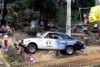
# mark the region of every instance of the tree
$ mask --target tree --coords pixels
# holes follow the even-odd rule
[[[2,14],[1,25],[5,25],[5,23],[6,23],[4,19],[5,19],[5,17],[7,14],[7,8],[6,8],[8,3],[10,3],[15,1],[17,0],[2,0],[3,4],[2,7],[3,5],[3,10]]]
[[[80,18],[76,15],[77,17],[78,18],[74,17],[73,16],[78,13],[76,12],[79,11],[79,7],[84,8],[91,7],[95,5],[95,0],[76,0],[73,2],[72,0],[72,16],[76,21],[78,19]],[[84,9],[82,10],[81,8],[81,13],[85,13],[89,12],[89,9]],[[76,18],[77,19],[75,19],[75,18]]]
[[[25,5],[26,0],[20,0],[20,1],[15,3],[14,8],[13,8],[15,12],[24,11],[25,11],[27,7],[26,3]]]
[[[95,0],[75,0],[75,4],[76,3],[78,7],[91,7],[95,5]]]
[[[17,12],[18,16],[18,19],[21,20],[25,20],[27,18],[25,12],[26,8],[27,10],[26,0],[21,0],[17,2],[16,2],[13,8],[14,11]]]
[[[57,10],[56,4],[55,0],[29,0],[31,1],[27,1],[26,3],[28,7],[28,8],[33,9],[36,11],[40,11],[40,12],[42,15],[43,16],[51,18],[54,18],[56,16]]]

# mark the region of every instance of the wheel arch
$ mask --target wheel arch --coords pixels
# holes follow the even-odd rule
[[[70,46],[74,48],[75,50],[74,45],[67,45],[66,48]]]
[[[36,43],[34,42],[32,42],[28,44],[29,47],[30,44],[34,44],[37,48],[38,50],[38,47]]]

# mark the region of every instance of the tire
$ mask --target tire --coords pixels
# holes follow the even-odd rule
[[[75,51],[73,46],[67,46],[65,50],[65,51],[67,54],[68,55],[72,55],[74,52]]]
[[[66,54],[65,50],[61,50],[60,52],[62,55],[66,55]]]
[[[26,47],[24,50],[24,52],[29,53],[30,53]]]
[[[27,52],[32,53],[32,54],[36,53],[37,49],[37,46],[36,45],[32,43],[33,44],[29,44],[27,48]]]

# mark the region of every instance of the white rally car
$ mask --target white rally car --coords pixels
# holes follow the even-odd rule
[[[76,40],[64,33],[54,32],[48,32],[44,33],[40,38],[27,38],[20,41],[19,45],[20,45],[24,46],[27,51],[31,53],[35,53],[37,50],[38,49],[48,49],[57,50],[61,50],[59,51],[63,54],[65,54],[65,53],[69,55],[73,54],[75,50],[79,50],[84,48],[84,43],[80,41]]]

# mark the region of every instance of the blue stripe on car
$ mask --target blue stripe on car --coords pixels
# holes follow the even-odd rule
[[[58,49],[63,50],[66,48],[67,44],[67,42],[61,42],[61,41],[57,39],[58,40],[54,40],[56,41],[54,42]]]

